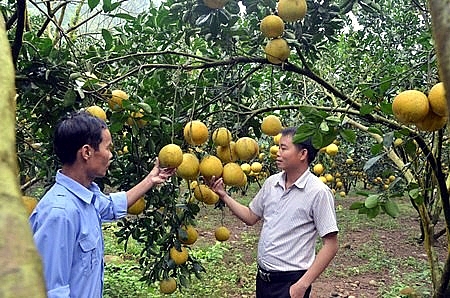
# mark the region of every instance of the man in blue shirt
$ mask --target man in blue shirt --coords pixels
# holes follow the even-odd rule
[[[104,267],[103,262],[104,247],[101,226],[101,222],[119,219],[127,214],[127,209],[152,187],[165,181],[174,174],[176,169],[160,168],[158,160],[149,174],[135,186],[126,192],[120,192],[104,195],[93,179],[105,176],[111,161],[112,138],[105,122],[84,112],[79,112],[64,118],[57,125],[54,136],[54,146],[55,152],[62,164],[62,168],[57,172],[55,183],[39,202],[30,218],[35,243],[43,261],[48,298],[65,297],[87,298],[102,297]]]

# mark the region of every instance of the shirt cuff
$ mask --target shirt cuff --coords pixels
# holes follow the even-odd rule
[[[127,203],[127,196],[125,191],[120,191],[122,192],[111,193],[110,196],[114,206],[114,216],[116,219],[121,218],[127,215],[127,208],[128,204]]]
[[[65,285],[48,291],[47,293],[47,297],[50,298],[69,298],[70,296],[70,289],[69,285]]]

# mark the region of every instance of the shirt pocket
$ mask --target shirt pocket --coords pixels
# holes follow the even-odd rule
[[[81,249],[80,252],[80,256],[83,273],[87,275],[91,273],[98,264],[99,262],[99,256],[98,258],[99,249],[98,245],[100,238],[92,235],[88,235],[80,240],[79,243]]]

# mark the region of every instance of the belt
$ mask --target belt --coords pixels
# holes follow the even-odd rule
[[[269,271],[265,270],[258,266],[258,275],[263,281],[268,282],[282,282],[295,281],[299,279],[306,271],[307,270],[289,271]]]

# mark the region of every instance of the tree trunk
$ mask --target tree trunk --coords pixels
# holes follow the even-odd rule
[[[429,0],[429,4],[431,12],[432,19],[433,33],[440,75],[440,79],[444,84],[446,91],[446,95],[448,107],[450,110],[450,40],[448,37],[450,33],[450,0]]]
[[[450,40],[448,36],[450,32],[450,0],[428,0],[432,18],[433,35],[434,39],[440,78],[444,84],[446,91],[446,97],[449,110],[450,108]],[[449,283],[450,277],[450,250],[445,264],[440,287],[434,297],[449,297],[450,295]],[[447,243],[450,243],[450,234],[447,229]],[[448,187],[448,182],[447,185],[447,192],[449,192]],[[447,227],[450,225],[447,221]],[[448,195],[446,199],[448,200]]]
[[[0,117],[1,121],[0,136],[0,242],[0,297],[46,297],[46,293],[41,261],[33,242],[32,235],[27,218],[27,214],[21,199],[18,177],[18,168],[15,141],[15,74],[10,47],[6,33],[4,19],[0,13],[0,64],[3,68],[0,72],[0,90],[2,94],[0,101]]]

